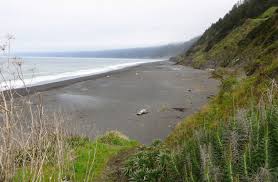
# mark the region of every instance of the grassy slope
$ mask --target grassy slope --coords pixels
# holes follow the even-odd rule
[[[143,177],[150,180],[171,181],[252,181],[256,180],[267,181],[277,181],[278,163],[277,159],[278,149],[278,104],[277,100],[278,92],[277,86],[273,86],[271,79],[277,79],[278,73],[278,58],[277,25],[278,17],[277,7],[273,7],[255,19],[249,19],[243,24],[232,31],[208,51],[205,50],[206,43],[195,45],[189,55],[180,56],[179,61],[200,68],[212,65],[216,70],[212,75],[221,80],[220,93],[197,113],[186,119],[177,126],[164,143],[148,147],[129,160],[126,166],[126,173],[131,180],[138,181]],[[242,70],[248,75],[242,74]]]
[[[65,161],[64,166],[64,171],[61,177],[65,180],[82,181],[91,181],[96,179],[101,176],[104,169],[110,159],[120,153],[135,147],[138,146],[138,142],[130,140],[121,134],[117,132],[108,132],[106,135],[102,136],[96,140],[92,141],[87,138],[77,137],[72,137],[68,139],[68,143],[71,156]],[[58,175],[59,170],[53,165],[49,164],[48,166],[44,166],[43,171],[43,175],[39,178],[43,181],[57,181],[59,173]],[[28,174],[23,176],[20,168],[17,174],[14,178],[14,181],[30,181]]]
[[[217,98],[216,98],[203,108],[201,112],[191,118],[186,119],[186,122],[181,123],[173,133],[168,137],[167,141],[178,141],[179,135],[183,132],[178,132],[184,128],[191,128],[191,125],[197,125],[196,120],[201,121],[197,118],[209,118],[213,121],[209,125],[214,125],[220,118],[225,119],[233,113],[233,108],[243,107],[247,105],[251,99],[257,98],[265,92],[268,87],[268,81],[272,78],[277,80],[278,62],[278,41],[277,37],[278,33],[278,16],[277,7],[272,7],[256,19],[249,19],[241,26],[236,28],[221,41],[214,46],[210,51],[206,52],[201,47],[206,45],[197,45],[196,52],[192,52],[189,57],[183,57],[183,59],[193,59],[193,66],[201,67],[208,63],[208,60],[215,60],[215,65],[218,69],[213,74],[222,81],[221,90]],[[252,75],[243,78],[238,76],[241,71],[240,66],[245,66],[247,71],[252,71]],[[238,68],[234,73],[229,73],[223,68],[219,68],[219,66],[232,66]],[[266,43],[266,41],[275,34],[276,38],[272,42]]]
[[[220,127],[222,127],[224,121],[228,121],[230,117],[235,115],[236,111],[242,108],[250,107],[251,103],[257,103],[263,94],[265,94],[270,87],[272,78],[277,80],[278,72],[278,41],[277,37],[278,29],[278,7],[272,7],[256,19],[249,19],[241,26],[236,28],[221,41],[214,46],[210,51],[206,52],[202,49],[200,49],[196,52],[191,53],[190,57],[194,60],[193,65],[201,67],[207,64],[207,60],[215,60],[216,71],[214,73],[217,77],[221,79],[220,91],[219,95],[215,98],[207,105],[202,108],[200,112],[190,117],[185,119],[185,121],[180,123],[166,140],[166,144],[172,147],[178,146],[185,140],[193,136],[194,130],[205,126],[210,129]],[[240,66],[244,65],[246,70],[256,69],[252,75],[245,77],[239,76],[241,71]],[[224,68],[218,68],[222,66],[228,66],[236,68],[234,72],[229,72]],[[266,41],[275,34],[276,38],[271,42],[266,44]],[[189,59],[189,57],[184,57],[184,59]]]
[[[87,178],[88,180],[89,181],[100,176],[110,158],[116,155],[120,152],[127,150],[136,146],[137,146],[137,142],[133,141],[119,139],[117,143],[108,143],[105,141],[92,142],[88,142],[83,145],[77,147],[75,151],[76,153],[76,159],[74,162],[74,171],[75,175],[73,179],[76,181],[82,181]],[[92,171],[91,171],[89,176],[87,175],[89,170],[91,170],[87,168],[90,167]],[[93,155],[96,150],[96,154],[95,160],[93,156]]]
[[[206,51],[207,42],[203,42],[195,45],[189,55],[184,55],[179,58],[179,61],[185,64],[189,64],[197,68],[208,67],[206,66],[215,67],[232,67],[238,65],[242,65],[246,67],[246,71],[250,71],[260,64],[271,63],[274,58],[278,56],[278,40],[277,36],[278,32],[278,7],[273,7],[268,10],[262,15],[256,18],[246,20],[244,24],[236,28],[219,42],[212,47],[209,51]]]

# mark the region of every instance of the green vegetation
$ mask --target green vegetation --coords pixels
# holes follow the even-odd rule
[[[213,25],[206,32],[196,44],[186,53],[178,57],[177,60],[181,63],[194,66],[196,68],[213,67],[211,68],[224,67],[243,67],[247,75],[251,75],[256,72],[260,72],[264,67],[269,65],[276,61],[277,61],[278,49],[278,41],[277,37],[278,33],[278,6],[271,6],[266,4],[275,4],[274,1],[269,3],[263,2],[265,5],[258,4],[253,7],[248,9],[250,3],[257,1],[255,0],[251,0],[239,5],[235,6],[231,12],[224,17],[221,21]],[[254,9],[252,10],[260,9],[261,14],[254,13],[254,15],[246,16],[242,15],[238,17],[241,21],[232,21],[232,18],[227,18],[237,15],[241,11],[245,12],[250,9]],[[221,34],[223,26],[220,24],[225,24],[229,24],[233,28],[228,29],[223,35]]]
[[[79,137],[77,136],[73,137],[69,137],[67,140],[68,151],[70,151],[70,157],[69,155],[63,165],[63,171],[61,175],[61,169],[58,169],[55,161],[44,163],[42,170],[42,174],[39,178],[43,181],[57,181],[59,178],[59,174],[63,180],[84,181],[91,181],[101,176],[104,169],[106,165],[110,158],[116,155],[120,152],[136,147],[139,144],[135,141],[129,140],[128,138],[120,133],[115,131],[111,131],[100,137],[94,141],[92,141],[87,138]],[[31,176],[30,172],[23,171],[23,169],[19,167],[18,171],[13,179],[15,181],[19,181],[31,179],[32,174]]]
[[[275,0],[243,0],[238,3],[233,7],[231,11],[222,18],[220,18],[218,22],[214,23],[202,36],[195,46],[194,46],[185,54],[188,56],[193,54],[199,50],[202,49],[206,52],[210,50],[213,47],[219,42],[222,40],[231,32],[236,28],[242,25],[246,20],[260,16],[263,13],[269,8],[274,6],[278,6],[278,2]]]
[[[260,16],[258,17],[261,18],[269,18],[270,17],[277,11],[278,7],[271,7]]]
[[[176,165],[177,161],[175,159],[175,155],[172,154],[170,150],[165,147],[161,141],[154,141],[152,145],[148,147],[141,148],[141,150],[134,156],[127,160],[126,165],[124,169],[124,173],[128,178],[129,181],[179,181],[180,177],[179,171]]]
[[[82,141],[80,143],[74,144],[76,160],[74,162],[74,172],[75,176],[71,176],[69,179],[76,181],[82,181],[87,178],[89,182],[96,177],[99,177],[104,169],[109,159],[113,156],[124,150],[129,149],[138,145],[137,141],[131,141],[125,136],[118,132],[109,132],[93,142],[87,141],[83,142],[84,139],[77,139]]]

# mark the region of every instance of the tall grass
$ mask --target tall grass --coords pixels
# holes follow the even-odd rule
[[[32,97],[37,97],[38,102],[35,104],[28,93],[27,87],[25,97],[20,96],[13,88],[12,82],[15,80],[19,80],[24,84],[23,74],[21,69],[22,63],[21,59],[11,58],[10,54],[11,48],[11,40],[15,38],[9,34],[5,43],[1,45],[1,49],[3,52],[8,51],[5,55],[7,56],[7,61],[2,61],[1,72],[0,111],[0,181],[39,181],[53,179],[60,181],[64,178],[65,171],[68,170],[65,161],[69,161],[70,151],[66,141],[67,134],[62,125],[64,121],[60,112],[46,113],[44,109],[42,99],[40,93]],[[56,170],[55,174],[48,171],[50,167]],[[8,74],[11,75],[9,79],[5,78]]]
[[[0,181],[10,181],[14,180],[25,181],[40,181],[50,179],[62,180],[67,169],[66,161],[70,161],[70,150],[66,140],[67,134],[62,125],[64,121],[60,112],[48,113],[45,112],[41,96],[38,94],[32,97],[38,97],[39,102],[35,104],[29,95],[22,97],[11,88],[6,88],[7,90],[2,90],[0,93],[0,172]],[[2,82],[5,82],[5,85],[9,85],[8,81],[4,79],[4,75],[2,75]],[[49,169],[55,169],[55,173],[51,173]],[[9,65],[13,59],[9,58]]]

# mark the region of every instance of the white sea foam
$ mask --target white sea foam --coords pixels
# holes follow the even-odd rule
[[[20,88],[36,86],[63,81],[72,79],[77,78],[96,75],[110,72],[127,68],[133,67],[141,64],[155,62],[160,61],[162,60],[139,60],[141,61],[136,60],[136,62],[121,63],[100,68],[86,69],[77,70],[75,71],[65,72],[57,74],[40,76],[35,76],[30,78],[22,79],[12,79],[4,81],[0,83],[0,90],[6,90]],[[27,73],[24,75],[32,75],[31,73]]]

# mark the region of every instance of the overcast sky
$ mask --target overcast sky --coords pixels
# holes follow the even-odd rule
[[[15,51],[52,51],[93,50],[138,47],[165,44],[173,42],[179,42],[187,40],[204,32],[210,25],[228,12],[238,0],[0,0],[0,35],[1,39],[7,33],[15,34],[16,38],[13,42],[13,47]]]

